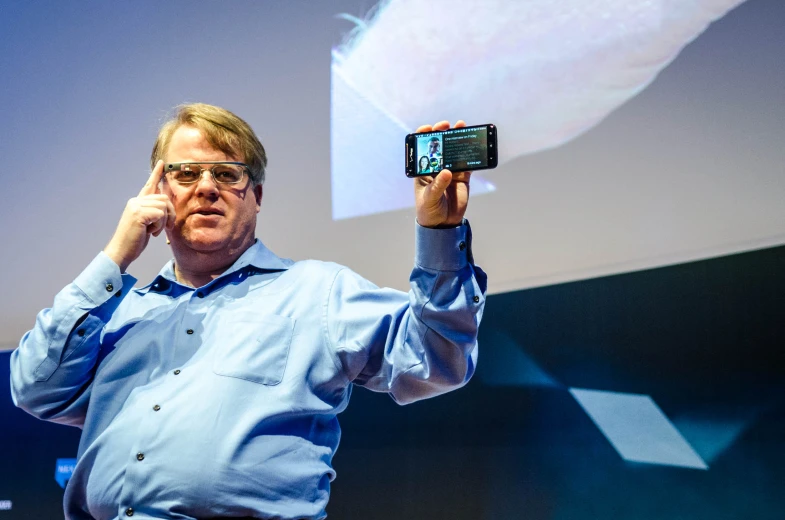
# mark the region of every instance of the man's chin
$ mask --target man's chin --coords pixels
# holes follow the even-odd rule
[[[183,242],[188,248],[201,253],[211,253],[225,249],[230,245],[231,239],[224,234],[199,231],[183,237]]]

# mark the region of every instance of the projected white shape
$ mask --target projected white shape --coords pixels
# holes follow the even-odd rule
[[[678,54],[712,22],[745,0],[564,0],[557,2],[549,0],[499,0],[483,2],[468,0],[391,0],[380,3],[367,23],[360,21],[343,46],[333,51],[332,74],[332,185],[333,219],[340,219],[412,206],[411,189],[403,178],[403,136],[421,124],[447,119],[463,119],[472,124],[495,123],[499,129],[499,165],[519,156],[559,146],[594,127],[618,107],[641,92]],[[474,195],[493,189],[486,182],[473,180]]]
[[[411,130],[356,91],[341,73],[334,56],[332,71],[331,103],[332,109],[331,127],[332,217],[337,220],[405,208],[413,206],[413,193],[412,180],[404,175],[404,138]],[[494,190],[491,183],[475,175],[471,179],[472,196]]]
[[[569,391],[623,459],[628,461],[707,470],[708,466],[684,438],[649,396],[643,395],[572,388]]]

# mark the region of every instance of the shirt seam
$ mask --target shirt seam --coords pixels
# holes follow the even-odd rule
[[[457,265],[453,270],[454,265],[439,267],[435,267],[423,265],[415,260],[415,266],[426,270],[441,273],[453,273],[461,271],[465,266],[470,265],[467,259],[465,264],[461,262],[461,258],[456,261],[462,265]]]
[[[423,318],[424,311],[427,305],[431,302],[433,298],[433,294],[436,289],[436,283],[431,284],[431,285],[427,300],[423,304],[417,317],[425,326],[425,331],[419,339],[423,341],[425,336],[430,328]],[[441,274],[445,271],[426,268],[422,266],[418,266],[419,268],[435,271],[437,281],[441,276]],[[420,365],[423,361],[421,359]]]
[[[424,329],[419,338],[420,343],[424,345],[425,343],[425,337],[431,329],[431,328],[422,317],[426,306],[432,301],[434,292],[436,288],[436,283],[431,284],[431,285],[427,300],[423,304],[420,310],[419,314],[415,314],[418,320],[424,325]],[[394,397],[394,387],[397,380],[416,368],[424,364],[425,360],[425,352],[423,349],[423,355],[419,362],[410,366],[402,372],[396,375],[390,382],[390,392]],[[443,271],[426,268],[418,265],[419,268],[436,271],[437,280]]]
[[[73,314],[84,310],[81,305],[86,301],[94,302],[80,289],[79,289],[83,297],[69,310],[56,328],[55,332],[49,340],[47,347],[47,358],[49,358],[52,350],[52,348],[56,341],[56,338],[63,337],[62,346],[59,352],[60,354],[56,363],[57,368],[60,367],[63,350],[67,347],[68,339],[71,333],[65,334],[60,331],[65,329],[67,324],[73,320],[70,319]],[[74,324],[71,324],[69,331],[73,329]]]
[[[338,355],[338,350],[334,343],[332,342],[330,337],[329,316],[329,309],[331,297],[335,284],[340,273],[348,268],[343,267],[335,273],[328,289],[326,299],[324,306],[324,329],[325,337],[329,352],[330,357],[335,366],[338,370],[343,380],[346,384],[350,384],[351,380],[347,376],[344,368]]]
[[[79,338],[73,346],[62,358],[61,362],[65,362],[88,342],[94,335],[94,334],[100,330],[100,327],[97,327],[89,333],[85,333],[85,335]],[[72,340],[73,330],[69,334],[66,340],[65,346],[68,347],[68,343],[71,338]],[[85,320],[85,323],[90,317],[89,312]]]

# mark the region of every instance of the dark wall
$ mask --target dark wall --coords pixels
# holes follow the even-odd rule
[[[478,373],[465,389],[428,401],[401,408],[379,396],[358,389],[343,420],[344,436],[335,463],[338,474],[329,511],[337,518],[567,519],[785,519],[785,500],[781,492],[785,472],[785,246],[704,261],[491,296],[481,325]],[[570,387],[649,396],[709,467],[705,470],[624,460],[569,392]]]
[[[75,457],[81,430],[38,420],[14,406],[11,398],[9,384],[9,352],[1,352],[0,357],[0,380],[2,384],[0,395],[0,447],[4,448],[0,463],[0,501],[12,501],[12,510],[0,510],[0,520],[20,519],[43,520],[62,518],[63,489],[55,479],[56,460]]]
[[[731,256],[579,282],[489,296],[480,336],[481,352],[477,375],[465,389],[401,408],[386,397],[356,388],[350,409],[342,415],[343,438],[334,462],[338,473],[328,511],[331,518],[570,519],[622,518],[627,519],[782,519],[785,505],[780,488],[785,476],[785,246]],[[13,500],[13,511],[0,511],[0,518],[61,518],[62,490],[54,480],[55,459],[75,456],[79,430],[40,422],[13,408],[7,388],[0,395],[0,446],[8,447],[0,462],[0,500]],[[706,465],[704,469],[626,459],[570,391],[576,389],[599,390],[610,396],[647,396]],[[9,354],[0,354],[0,377],[7,381]]]

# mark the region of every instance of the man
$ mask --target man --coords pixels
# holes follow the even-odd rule
[[[429,141],[429,148],[428,153],[429,157],[441,157],[441,142],[439,137],[432,137]]]
[[[439,137],[432,137],[429,142],[428,156],[430,159],[430,163],[431,171],[436,172],[440,172],[442,164],[441,141]]]
[[[56,296],[53,306],[39,314],[35,328],[24,336],[10,363],[13,402],[37,417],[83,428],[76,467],[65,492],[64,505],[67,519],[164,518],[324,518],[330,483],[335,474],[330,464],[341,434],[336,415],[346,408],[353,384],[388,393],[403,404],[461,387],[473,374],[477,354],[476,337],[487,285],[484,273],[472,263],[469,227],[463,218],[468,200],[469,173],[442,172],[416,181],[416,258],[409,294],[379,288],[342,266],[316,261],[295,262],[277,257],[255,238],[256,215],[260,209],[266,154],[250,127],[234,114],[208,104],[183,105],[174,119],[162,127],[151,156],[152,173],[138,196],[130,200],[108,245],[79,276]],[[154,235],[167,234],[174,256],[150,285],[132,290],[135,280],[126,271]],[[419,128],[419,132],[447,128],[448,122]]]

